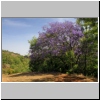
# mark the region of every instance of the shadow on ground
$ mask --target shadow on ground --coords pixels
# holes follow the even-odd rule
[[[97,78],[89,77],[85,76],[81,74],[66,74],[54,72],[50,73],[41,73],[33,72],[29,72],[27,73],[22,73],[7,75],[3,75],[3,81],[8,82],[96,82],[99,80]]]
[[[40,75],[38,76],[50,75],[51,74],[55,76],[60,74],[62,73],[56,73],[58,72],[54,73],[55,72],[49,73],[45,73],[33,72],[27,72],[25,73],[21,73],[10,75],[10,77],[14,77],[25,76],[35,76]]]
[[[74,75],[76,76],[72,75],[63,74],[61,75],[56,76],[53,78],[47,78],[49,77],[38,79],[34,79],[30,82],[97,82],[97,80],[93,78],[87,78],[84,76],[78,76]]]
[[[34,79],[30,81],[32,82],[54,82],[54,78],[43,78],[39,79]]]

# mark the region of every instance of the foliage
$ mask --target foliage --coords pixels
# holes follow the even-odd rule
[[[98,63],[98,18],[79,18],[77,19],[77,23],[79,23],[82,27],[83,25],[84,33],[84,37],[82,41],[81,40],[81,45],[82,53],[83,55],[82,54],[79,60],[80,66],[81,67],[83,67],[84,73],[86,75],[92,75],[96,77],[98,76],[98,65],[97,67]]]

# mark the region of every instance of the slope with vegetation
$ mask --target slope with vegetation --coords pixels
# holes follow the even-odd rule
[[[2,50],[2,73],[4,74],[8,74],[17,73],[28,72],[29,70],[29,58],[23,56],[19,54],[11,52],[7,50]]]

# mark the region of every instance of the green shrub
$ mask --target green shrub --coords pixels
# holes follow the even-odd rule
[[[12,74],[13,73],[13,69],[9,68],[11,69],[8,69],[7,72],[8,74]]]
[[[10,74],[14,73],[14,69],[8,68],[3,68],[2,71],[3,74]]]
[[[66,72],[66,74],[69,74],[69,72]]]

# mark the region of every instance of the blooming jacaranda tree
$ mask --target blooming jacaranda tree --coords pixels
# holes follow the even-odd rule
[[[74,52],[79,52],[79,50],[77,50],[78,45],[80,45],[79,40],[83,35],[82,30],[81,32],[81,28],[80,26],[76,24],[71,22],[66,21],[61,23],[60,22],[50,23],[49,26],[44,26],[43,28],[43,32],[39,32],[39,36],[35,45],[31,47],[31,56],[32,60],[34,57],[34,59],[40,57],[40,58],[44,58],[45,56],[49,55],[49,54],[53,56],[57,56],[62,54],[66,52],[67,51],[72,50],[72,49],[76,51]]]
[[[79,48],[80,42],[80,38],[84,37],[83,36],[83,34],[80,26],[75,23],[67,21],[63,22],[54,22],[50,23],[46,26],[43,27],[43,32],[39,32],[39,37],[38,37],[36,42],[35,43],[35,44],[30,47],[30,55],[31,61],[32,63],[37,61],[38,59],[38,61],[42,59],[42,60],[47,57],[51,57],[60,56],[64,55],[65,53],[71,50],[73,50],[76,55],[79,53],[81,53]]]

